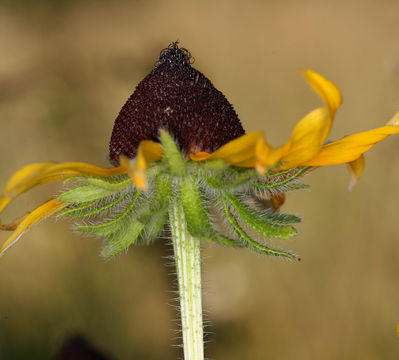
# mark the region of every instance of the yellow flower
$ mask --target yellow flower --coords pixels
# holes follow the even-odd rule
[[[187,161],[200,162],[215,160],[221,160],[233,167],[256,168],[261,175],[278,171],[302,167],[316,167],[346,163],[352,173],[351,188],[360,177],[364,168],[363,154],[378,142],[390,135],[399,133],[399,113],[384,126],[345,137],[337,141],[326,143],[337,110],[343,101],[340,92],[333,83],[314,71],[306,70],[303,75],[314,91],[323,99],[325,106],[314,110],[299,121],[287,142],[280,147],[274,148],[268,144],[262,131],[255,131],[235,138],[228,142],[211,153],[202,151],[188,153]],[[86,176],[105,177],[129,174],[137,189],[147,190],[146,171],[149,164],[161,160],[164,150],[159,142],[144,140],[140,142],[134,159],[128,159],[118,148],[113,157],[119,156],[119,167],[105,168],[78,162],[60,164],[52,162],[39,163],[26,166],[14,174],[5,187],[0,197],[0,215],[9,203],[21,194],[36,186],[73,177]],[[28,229],[34,224],[66,207],[68,203],[53,199],[48,201],[20,219],[9,225],[0,224],[0,230],[14,230],[13,234],[4,244],[0,250],[0,254],[17,240]],[[275,203],[282,204],[282,194],[277,195]],[[241,125],[237,122],[238,132]]]

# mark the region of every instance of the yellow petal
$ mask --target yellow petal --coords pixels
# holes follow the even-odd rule
[[[263,135],[261,131],[254,131],[231,141],[221,147],[211,154],[206,152],[199,152],[195,154],[190,154],[190,159],[194,161],[214,160],[221,159],[232,165],[242,167],[255,167],[256,161],[256,157],[255,150],[259,139],[263,138]]]
[[[331,128],[332,118],[331,114],[327,108],[319,108],[306,115],[295,127],[289,141],[285,146],[289,148],[281,159],[282,163],[281,169],[286,169],[293,168],[306,161],[315,157],[320,151],[326,139]]]
[[[255,150],[256,158],[256,167],[257,171],[261,174],[265,173],[269,167],[273,166],[280,161],[280,160],[289,148],[290,144],[288,141],[284,146],[278,148],[274,148],[268,145],[264,137],[261,137],[257,142]]]
[[[121,154],[120,161],[121,165],[125,167],[133,182],[138,189],[144,190],[148,190],[148,185],[146,181],[146,171],[148,164],[159,160],[162,158],[163,150],[161,145],[152,141],[144,140],[139,145],[135,159],[131,160]]]
[[[15,231],[7,241],[3,245],[0,249],[0,256],[11,246],[32,226],[42,220],[52,215],[68,205],[68,203],[63,203],[57,199],[53,199],[48,201],[34,210],[23,218],[24,219],[20,222]]]
[[[282,170],[286,169],[293,168],[306,161],[313,158],[318,154],[324,143],[330,131],[335,113],[342,102],[342,98],[339,90],[333,83],[314,71],[308,70],[302,73],[311,87],[324,101],[328,107],[316,109],[304,117],[295,127],[289,140],[283,146],[276,148],[269,146],[264,140],[260,139],[256,150],[257,158],[256,168],[261,172],[265,172],[267,167],[280,163],[278,168]]]
[[[321,75],[311,70],[307,70],[302,72],[303,75],[309,84],[316,93],[324,100],[332,114],[333,115],[342,103],[342,96],[339,90],[334,83],[326,79]]]
[[[337,141],[325,145],[317,156],[312,159],[299,164],[305,166],[320,166],[349,163],[359,158],[364,153],[377,143],[390,135],[399,133],[399,126],[384,126],[379,128],[351,135]]]
[[[399,126],[399,110],[393,117],[390,121],[388,121],[386,125],[389,126]]]
[[[307,115],[297,124],[292,133],[289,142],[285,145],[290,147],[281,160],[283,164],[280,169],[287,169],[295,167],[306,161],[311,159],[317,155],[325,142],[331,129],[335,113],[338,108],[342,103],[342,97],[340,91],[333,83],[314,71],[308,70],[302,73],[311,87],[326,103],[327,107],[323,108],[318,108]]]
[[[363,172],[365,165],[365,161],[363,153],[360,157],[351,162],[347,163],[348,168],[351,174],[351,179],[349,184],[348,189],[350,192],[352,190],[354,186],[360,178]]]
[[[5,231],[14,231],[17,227],[22,221],[26,216],[26,215],[14,221],[10,224],[6,225],[0,223],[0,230]]]
[[[36,175],[48,168],[57,163],[54,162],[46,162],[42,163],[36,163],[25,166],[19,170],[15,173],[13,175],[8,182],[5,187],[4,190],[5,193],[11,192],[13,188],[15,188],[19,184]]]
[[[63,180],[69,177],[78,176],[110,176],[124,174],[126,173],[126,169],[122,166],[111,168],[104,168],[85,163],[77,162],[58,163],[52,162],[47,162],[43,163],[40,163],[28,165],[17,171],[11,178],[5,187],[0,197],[0,214],[10,202],[18,196],[36,186],[56,181]]]
[[[271,197],[271,201],[273,205],[275,211],[279,210],[279,209],[284,203],[286,199],[286,194],[284,193],[279,193]]]

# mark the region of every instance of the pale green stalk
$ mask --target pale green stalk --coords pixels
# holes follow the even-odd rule
[[[202,306],[201,273],[200,241],[189,234],[183,209],[180,203],[175,201],[171,204],[169,212],[171,230],[177,273],[179,292],[182,332],[183,336],[184,360],[204,360],[203,331]]]

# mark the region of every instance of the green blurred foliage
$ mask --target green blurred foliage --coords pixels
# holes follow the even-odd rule
[[[335,82],[343,92],[345,101],[337,116],[330,139],[383,125],[399,109],[399,49],[397,40],[399,4],[395,1],[237,1],[49,1],[4,1],[0,1],[0,184],[4,183],[15,170],[29,162],[80,160],[107,166],[107,146],[115,117],[137,83],[151,70],[161,49],[178,38],[196,59],[194,66],[207,75],[233,104],[247,130],[263,129],[272,144],[285,142],[296,121],[321,103],[299,76],[299,69],[313,68]],[[302,256],[301,264],[256,256],[248,252],[214,247],[204,249],[205,305],[210,323],[206,355],[218,359],[398,359],[399,353],[396,325],[399,318],[398,254],[399,138],[390,138],[368,153],[364,177],[350,194],[346,189],[348,177],[344,166],[319,169],[305,179],[312,185],[312,190],[289,194],[285,211],[301,215],[304,219],[298,236],[283,247],[290,247]],[[72,233],[68,223],[48,221],[27,234],[0,261],[0,359],[51,359],[65,340],[77,333],[113,359],[175,359],[180,353],[172,329],[177,329],[173,297],[173,268],[166,266],[171,249],[167,239],[152,246],[132,248],[127,254],[105,263],[99,256],[100,241]],[[24,194],[6,213],[3,222],[22,214],[60,190],[55,184]]]

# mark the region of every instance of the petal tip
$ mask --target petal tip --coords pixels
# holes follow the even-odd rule
[[[393,117],[386,125],[389,126],[394,126],[399,127],[399,110]]]

